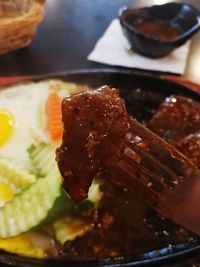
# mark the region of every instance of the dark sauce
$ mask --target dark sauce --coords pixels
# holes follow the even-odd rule
[[[175,224],[161,217],[149,207],[134,194],[120,188],[113,186],[108,182],[110,173],[106,173],[102,173],[100,179],[103,196],[98,210],[94,211],[90,218],[92,226],[92,230],[72,241],[67,241],[59,251],[59,257],[69,260],[80,261],[111,257],[111,258],[120,257],[133,257],[142,253],[156,249],[167,247],[171,250],[175,244],[179,244],[183,242],[195,242],[195,237]],[[149,104],[157,98],[159,104],[161,101],[160,97],[152,92],[151,98],[149,98],[149,93],[143,91],[137,90],[137,92],[131,94],[131,102],[127,105],[129,112],[134,104],[134,100],[139,101],[143,101],[148,98],[149,99],[146,103],[146,107],[150,110],[146,117],[142,117],[146,123],[148,122],[149,114],[155,113],[150,121],[148,125],[156,132],[169,141],[181,147],[185,153],[193,153],[195,161],[200,158],[200,149],[197,150],[200,140],[199,132],[200,122],[199,109],[200,111],[200,104],[188,98],[176,96],[167,99],[161,103],[157,112],[157,103]],[[168,134],[173,125],[173,133]],[[138,119],[141,116],[139,112]]]
[[[192,133],[179,140],[179,141],[176,146],[183,154],[191,160],[194,164],[200,168],[200,131],[199,131]]]
[[[160,105],[158,109],[149,122],[148,127],[157,134],[169,142],[176,146],[180,139],[184,138],[188,135],[195,132],[200,130],[200,103],[197,102],[189,98],[182,96],[174,96],[172,95],[164,100]]]
[[[149,208],[132,193],[113,186],[105,179],[103,181],[101,188],[104,193],[99,209],[92,215],[93,226],[92,230],[88,232],[82,237],[78,237],[72,241],[67,241],[63,247],[59,250],[59,257],[63,257],[67,260],[81,260],[83,261],[109,257],[113,258],[118,257],[131,257],[150,250],[158,249],[162,246],[181,242],[189,239],[190,235],[185,231],[174,224],[158,216],[154,211]],[[102,178],[103,178],[107,178],[103,174]]]
[[[143,23],[134,24],[133,27],[135,30],[144,35],[147,37],[162,41],[167,42],[174,40],[180,34],[178,30],[174,27],[168,24],[163,23],[159,22],[141,22]]]
[[[57,149],[57,161],[60,172],[63,178],[63,188],[75,202],[79,202],[87,197],[88,191],[94,177],[97,173],[105,169],[113,166],[123,155],[125,145],[124,138],[130,127],[130,119],[125,107],[124,101],[119,95],[119,91],[116,89],[111,89],[107,85],[96,90],[87,91],[73,96],[69,98],[64,99],[62,103],[62,114],[64,130],[63,139],[61,147]]]

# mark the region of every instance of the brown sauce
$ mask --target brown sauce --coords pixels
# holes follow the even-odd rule
[[[173,40],[179,35],[179,31],[176,28],[164,23],[158,22],[141,22],[143,23],[134,24],[133,27],[140,33],[146,36],[147,37],[159,40],[168,42]]]
[[[58,166],[64,180],[63,183],[63,188],[70,196],[74,201],[78,202],[86,198],[90,186],[95,175],[99,172],[114,165],[123,155],[125,145],[124,138],[130,127],[130,119],[125,107],[124,101],[119,95],[119,91],[116,89],[112,89],[107,86],[105,86],[99,89],[88,91],[73,96],[69,98],[64,99],[62,105],[62,114],[64,130],[62,146],[57,149],[57,158]]]
[[[200,130],[200,103],[196,102],[189,98],[182,96],[170,96],[163,101],[160,105],[158,109],[152,117],[148,124],[148,127],[157,134],[172,144],[176,145],[179,140],[185,137],[190,134]]]
[[[141,253],[169,246],[183,242],[193,240],[190,234],[175,224],[163,218],[158,215],[135,195],[125,190],[113,186],[108,182],[109,178],[109,173],[101,173],[101,189],[103,193],[103,197],[100,203],[98,210],[94,211],[90,218],[91,222],[91,230],[87,232],[84,236],[78,237],[72,241],[67,241],[59,251],[59,257],[69,260],[87,260],[111,257],[133,257]],[[200,139],[199,131],[200,123],[200,104],[188,98],[179,96],[173,96],[164,100],[147,125],[164,138],[172,143],[177,145],[185,154],[190,153],[190,157],[197,161],[200,159],[199,145]]]
[[[192,133],[181,139],[179,141],[176,146],[181,152],[193,162],[196,166],[200,167],[200,131],[199,131]]]
[[[160,217],[142,202],[132,193],[120,189],[109,184],[105,178],[101,187],[104,195],[99,208],[92,216],[92,230],[87,232],[84,236],[79,237],[72,241],[67,241],[63,247],[59,250],[59,257],[63,257],[67,260],[88,260],[112,257],[133,257],[138,254],[165,246],[169,244],[179,243],[190,239],[190,235],[185,231],[174,224]]]

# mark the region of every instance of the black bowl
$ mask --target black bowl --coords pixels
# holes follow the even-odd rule
[[[58,78],[63,80],[82,84],[86,84],[94,88],[107,84],[120,89],[120,93],[125,99],[129,113],[134,115],[139,121],[147,121],[152,115],[162,100],[166,97],[172,94],[176,94],[186,96],[194,99],[200,103],[200,94],[191,90],[191,89],[177,83],[149,75],[144,75],[139,72],[121,71],[85,70],[83,71],[70,72],[65,74],[53,75],[39,78],[39,80],[46,78]],[[186,259],[199,254],[200,252],[200,239],[196,238],[174,243],[165,243],[161,246],[157,244],[155,247],[153,244],[150,250],[135,254],[128,258],[106,259],[100,259],[95,261],[83,262],[75,262],[51,260],[45,261],[26,258],[14,255],[8,253],[0,252],[0,266],[4,266],[3,264],[10,266],[25,267],[29,267],[33,266],[37,267],[52,266],[101,267],[117,267],[122,266],[126,267],[157,266],[164,264],[180,263],[178,266],[182,266]],[[168,222],[160,221],[161,225],[157,225],[160,222],[155,222],[158,227],[166,229]],[[149,212],[149,219],[155,221],[155,213]],[[138,98],[137,90],[140,90],[144,93]],[[145,237],[140,241],[145,243]]]
[[[156,5],[139,9],[127,8],[125,7],[119,10],[119,18],[124,34],[130,42],[132,49],[143,55],[148,57],[155,58],[162,57],[168,54],[173,50],[178,47],[182,45],[189,39],[198,31],[200,30],[200,12],[191,5],[190,4],[172,3],[168,3],[161,5]],[[147,22],[158,22],[163,24],[168,25],[177,30],[178,34],[176,38],[169,41],[164,41],[160,39],[147,36],[135,29],[133,25],[140,23],[144,23]]]

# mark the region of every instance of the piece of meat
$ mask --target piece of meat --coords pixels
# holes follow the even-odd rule
[[[181,152],[193,162],[196,166],[200,167],[200,131],[198,131],[185,137],[178,142],[176,146]]]
[[[107,85],[99,89],[85,92],[75,95],[70,98],[64,98],[62,105],[62,117],[64,129],[63,140],[61,147],[57,149],[56,154],[57,164],[63,178],[63,188],[75,202],[79,202],[87,197],[88,190],[95,174],[107,168],[111,167],[118,162],[123,155],[123,153],[125,146],[124,138],[130,127],[130,119],[124,104],[124,100],[120,97],[117,89],[110,89]]]
[[[157,111],[153,116],[148,124],[148,128],[150,129],[160,136],[166,140],[171,143],[176,144],[177,141],[190,134],[200,130],[200,103],[196,102],[189,98],[182,96],[170,96],[162,103]]]

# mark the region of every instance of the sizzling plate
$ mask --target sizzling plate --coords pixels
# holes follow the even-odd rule
[[[57,78],[72,82],[83,84],[86,84],[95,88],[105,84],[120,89],[121,94],[126,100],[128,111],[141,121],[145,121],[149,119],[153,111],[165,97],[174,94],[188,96],[200,102],[200,94],[199,94],[184,86],[174,82],[159,78],[157,78],[147,74],[142,74],[138,72],[102,70],[83,70],[81,71],[70,72],[62,74],[47,76],[34,79],[32,80],[39,80],[49,78]],[[153,250],[134,257],[125,259],[123,258],[112,260],[108,259],[97,261],[82,263],[84,262],[65,262],[45,261],[47,262],[22,257],[2,252],[0,255],[0,262],[12,266],[53,266],[57,265],[62,266],[89,266],[113,267],[124,266],[146,266],[155,265],[163,263],[176,262],[184,257],[190,257],[196,255],[200,252],[200,240],[194,238],[192,242],[186,241],[186,242],[174,245],[169,247],[167,243],[164,247]],[[133,93],[135,89],[141,89],[146,92],[150,93],[148,97],[144,99],[138,99],[137,103],[133,98]],[[151,97],[151,92],[153,92],[155,97]]]

